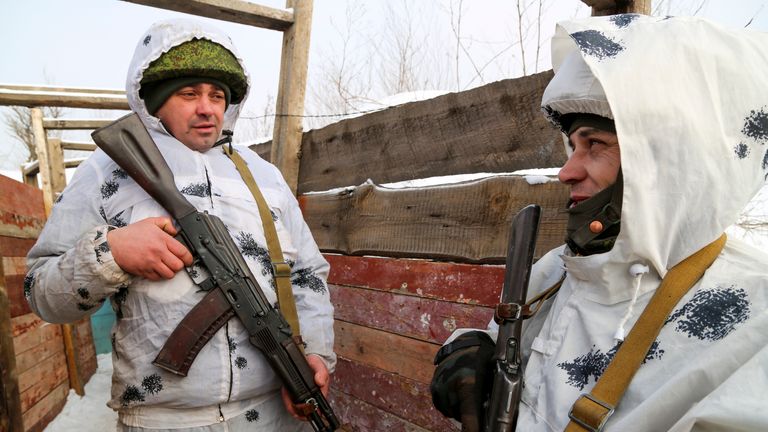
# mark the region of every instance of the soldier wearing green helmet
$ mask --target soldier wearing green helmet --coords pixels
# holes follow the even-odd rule
[[[202,270],[194,265],[190,252],[172,236],[178,233],[170,216],[100,149],[82,164],[58,200],[46,226],[29,255],[28,289],[30,307],[49,322],[72,322],[98,310],[98,306],[109,299],[118,319],[112,331],[113,359],[112,395],[108,405],[118,413],[118,431],[305,431],[313,429],[297,415],[280,382],[261,353],[248,342],[248,333],[238,320],[230,320],[203,346],[185,378],[155,366],[153,361],[175,327],[206,294],[196,284]],[[230,158],[222,150],[220,144],[231,141],[240,110],[249,92],[249,76],[230,38],[206,23],[180,20],[155,23],[141,36],[128,72],[126,91],[131,110],[137,113],[173,173],[177,188],[194,207],[221,218],[270,303],[277,304],[271,263],[256,201]],[[242,157],[269,207],[286,262],[291,266],[291,284],[308,361],[318,385],[326,395],[336,359],[333,349],[333,313],[326,281],[329,268],[304,221],[296,200],[279,171],[246,146],[233,145],[234,151]]]

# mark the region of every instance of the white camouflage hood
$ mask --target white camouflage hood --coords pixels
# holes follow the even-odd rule
[[[230,104],[224,115],[223,130],[233,130],[241,109],[247,98],[247,94],[250,87],[250,78],[242,58],[235,48],[231,39],[217,28],[204,22],[182,19],[175,19],[155,23],[147,30],[138,43],[129,67],[126,82],[126,92],[130,108],[139,115],[147,128],[167,134],[158,118],[150,115],[147,110],[144,102],[139,96],[140,82],[147,67],[164,53],[176,46],[193,39],[207,39],[223,46],[235,56],[243,69],[246,77],[247,87],[244,99],[237,104]]]
[[[768,87],[766,83],[768,35],[747,30],[728,30],[702,19],[618,15],[609,17],[595,17],[559,24],[552,44],[553,62],[556,73],[570,53],[579,52],[602,88],[610,106],[620,144],[624,189],[620,234],[612,250],[603,257],[605,263],[648,262],[661,277],[672,267],[722,234],[763,184],[768,174]],[[559,96],[549,87],[541,104],[555,122],[563,105],[551,102]],[[606,116],[604,107],[597,99],[587,111]]]

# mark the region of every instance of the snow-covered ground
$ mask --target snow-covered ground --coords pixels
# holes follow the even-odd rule
[[[44,432],[103,432],[116,430],[117,414],[106,406],[110,393],[112,370],[112,364],[111,353],[97,355],[98,367],[94,375],[85,386],[85,397],[79,397],[74,390],[70,390],[64,410],[45,428]]]

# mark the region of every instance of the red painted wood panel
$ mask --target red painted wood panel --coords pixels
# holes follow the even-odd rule
[[[26,239],[4,236],[0,236],[0,256],[7,257],[25,257],[36,241],[36,239]]]
[[[42,191],[36,188],[17,181],[0,174],[0,196],[3,196],[0,200],[0,212],[5,212],[36,219],[45,220],[45,215]]]
[[[426,297],[471,304],[494,305],[498,302],[504,278],[504,266],[494,265],[478,265],[438,262],[416,259],[399,259],[376,257],[361,257],[327,254],[325,256],[330,265],[329,283],[387,290]]]
[[[494,314],[491,308],[437,300],[433,299],[384,291],[329,284],[331,299],[335,308],[334,316],[339,319],[361,325],[440,344],[457,328],[485,328]]]
[[[343,425],[342,430],[346,432],[430,432],[406,420],[380,410],[356,398],[339,391],[337,391],[332,388],[329,396],[330,402]]]
[[[334,375],[333,387],[374,407],[414,423],[429,430],[438,431],[457,430],[450,421],[440,414],[433,406],[428,384],[408,379],[399,375],[361,364],[340,357]]]
[[[5,275],[5,282],[10,305],[10,314],[11,318],[27,314],[31,312],[29,305],[24,295],[24,281],[25,275]]]

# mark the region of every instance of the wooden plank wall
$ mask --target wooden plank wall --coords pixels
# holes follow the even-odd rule
[[[70,390],[61,330],[61,326],[44,322],[31,311],[24,296],[24,280],[26,273],[25,256],[33,245],[45,221],[42,191],[0,175],[0,254],[2,258],[3,284],[8,300],[9,327],[15,361],[15,378],[22,416],[24,431],[41,431],[62,409]],[[78,347],[81,376],[85,382],[96,372],[96,360],[88,318],[74,325]]]
[[[336,351],[339,359],[332,383],[331,400],[347,431],[371,432],[398,431],[459,431],[457,424],[442,417],[432,406],[429,385],[434,368],[432,361],[441,344],[457,327],[484,328],[492,316],[491,306],[498,302],[511,219],[519,209],[533,202],[544,207],[536,256],[562,243],[566,218],[567,188],[556,182],[532,184],[522,177],[507,175],[449,185],[388,190],[378,184],[426,177],[481,172],[498,173],[530,168],[558,167],[566,160],[560,133],[547,123],[539,112],[540,95],[552,75],[548,73],[494,83],[477,89],[410,104],[334,124],[304,134],[299,179],[299,203],[313,235],[330,264],[329,286],[335,310]],[[268,144],[251,147],[263,156],[269,152]],[[305,192],[338,188],[321,194]]]

